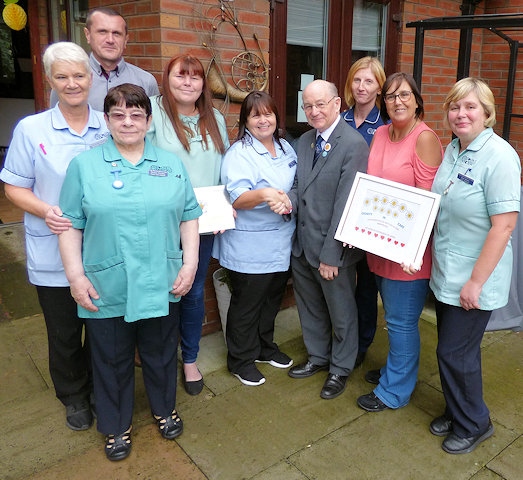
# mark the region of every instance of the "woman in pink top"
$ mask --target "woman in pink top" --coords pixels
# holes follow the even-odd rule
[[[377,284],[384,307],[389,339],[389,350],[386,365],[379,370],[371,370],[365,375],[366,380],[377,385],[373,392],[358,398],[357,404],[366,411],[376,412],[391,408],[400,408],[408,403],[417,380],[420,346],[418,322],[429,289],[428,285],[431,268],[430,245],[425,252],[421,269],[413,275],[404,272],[401,265],[368,253],[369,268],[376,276]],[[422,120],[424,115],[423,100],[412,75],[396,73],[388,77],[384,85],[381,108],[382,116],[392,122],[377,129],[372,142],[368,164],[368,173],[382,178],[425,189],[430,190],[436,172],[442,160],[443,152],[439,138]]]

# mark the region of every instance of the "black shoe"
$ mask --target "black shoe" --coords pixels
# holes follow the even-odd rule
[[[182,367],[183,384],[184,386],[185,391],[190,395],[195,396],[201,393],[203,389],[204,386],[203,375],[201,379],[194,381],[187,381]]]
[[[355,363],[354,368],[357,368],[362,365],[363,362],[366,356],[366,351],[364,352],[358,352]]]
[[[365,380],[369,383],[377,385],[379,384],[380,376],[381,378],[381,373],[380,369],[375,369],[377,370],[369,370],[365,375]]]
[[[183,424],[182,420],[177,413],[176,410],[173,410],[172,414],[167,417],[160,417],[155,415],[154,417],[157,423],[160,432],[163,438],[170,440],[174,439],[181,435],[183,431]]]
[[[85,400],[80,401],[80,402],[66,406],[66,425],[71,429],[77,431],[87,430],[93,423],[93,417],[89,401]]]
[[[255,360],[255,362],[262,363],[267,363],[274,367],[283,369],[291,367],[293,364],[293,360],[287,355],[281,351],[277,351],[269,358],[262,358]]]
[[[469,437],[463,438],[458,436],[453,432],[450,433],[442,443],[442,449],[449,454],[462,454],[471,452],[482,442],[494,434],[494,428],[490,420],[486,430],[482,433]]]
[[[359,397],[357,401],[358,406],[363,409],[370,412],[380,412],[389,408],[386,404],[384,404],[372,391],[371,393]]]
[[[127,431],[119,435],[107,435],[106,440],[105,449],[105,453],[107,458],[112,461],[117,461],[122,460],[128,457],[130,453],[132,445],[130,433],[132,426]]]
[[[288,375],[293,378],[304,378],[309,377],[320,371],[328,369],[328,365],[316,365],[308,361],[307,362],[297,365],[293,367],[288,371]]]
[[[324,384],[320,394],[320,397],[324,399],[331,399],[335,398],[341,394],[345,389],[348,376],[345,376],[334,374],[329,373],[328,377]]]
[[[258,369],[253,362],[253,364],[242,367],[241,371],[235,372],[230,372],[239,379],[242,384],[249,386],[259,386],[263,384],[266,380],[262,373]]]
[[[429,429],[432,434],[438,436],[445,436],[452,432],[452,420],[447,417],[448,416],[443,415],[434,419],[430,424]]]

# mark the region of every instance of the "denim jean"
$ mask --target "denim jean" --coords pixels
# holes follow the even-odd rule
[[[376,275],[377,284],[383,303],[388,332],[389,346],[389,351],[386,364],[381,370],[381,375],[379,384],[374,391],[375,395],[391,408],[399,408],[405,406],[409,401],[416,384],[419,364],[420,342],[418,323],[428,291],[428,279],[406,281],[390,280]]]
[[[211,256],[214,239],[214,235],[200,235],[199,256],[199,262],[195,278],[191,289],[186,295],[181,298],[180,305],[180,326],[181,348],[183,363],[195,363],[199,350],[199,343],[201,336],[203,320],[205,315],[204,298],[204,286]]]

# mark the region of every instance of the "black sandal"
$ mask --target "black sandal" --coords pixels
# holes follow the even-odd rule
[[[176,438],[182,434],[183,430],[183,423],[181,418],[177,414],[176,410],[173,410],[172,414],[167,417],[161,417],[154,415],[156,421],[161,434],[165,439],[172,440]]]
[[[127,431],[119,435],[114,435],[110,434],[106,436],[105,454],[109,460],[113,461],[117,461],[122,460],[128,457],[130,453],[132,444],[130,435],[132,427],[130,427]]]

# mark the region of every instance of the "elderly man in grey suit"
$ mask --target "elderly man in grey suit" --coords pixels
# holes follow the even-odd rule
[[[301,136],[297,145],[298,166],[294,184],[288,196],[292,204],[293,215],[297,215],[297,226],[293,241],[291,262],[294,280],[294,289],[304,340],[308,353],[308,361],[289,369],[289,376],[296,378],[308,377],[322,370],[328,370],[329,374],[319,395],[325,399],[335,398],[345,390],[346,382],[354,366],[358,349],[358,329],[357,308],[354,295],[356,279],[356,263],[363,256],[363,251],[343,246],[334,236],[357,171],[366,172],[369,149],[362,136],[340,119],[341,100],[335,85],[323,80],[314,80],[303,90],[303,107],[309,124],[314,128]]]

